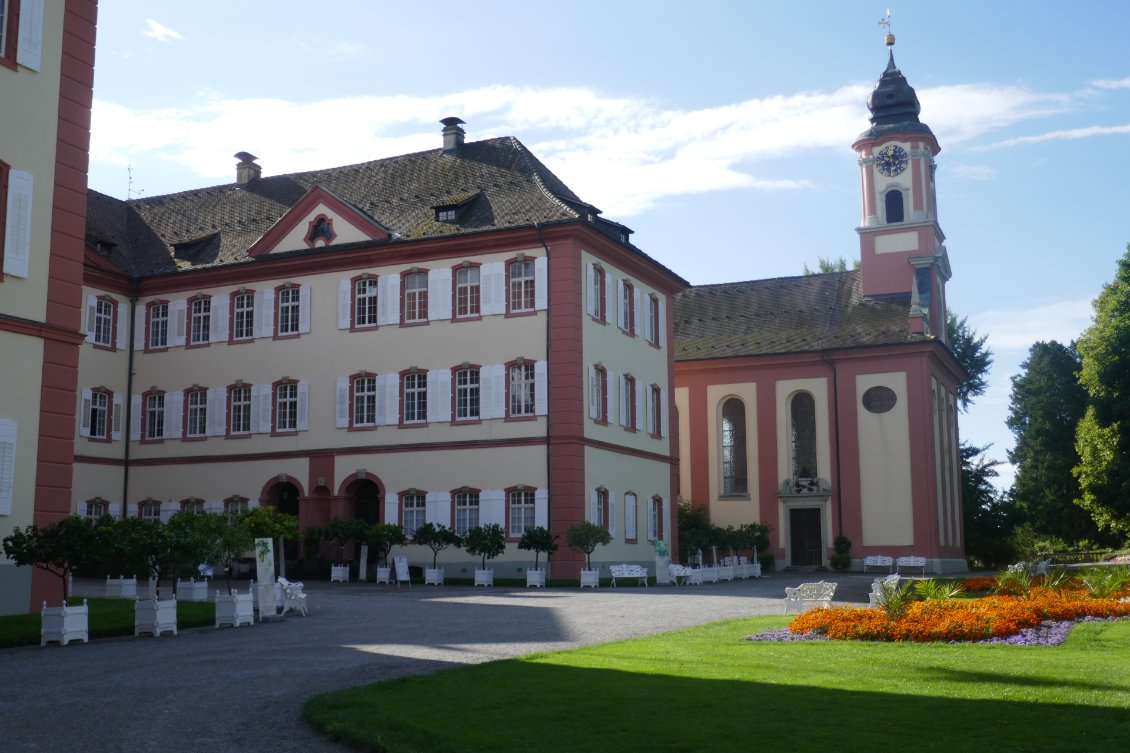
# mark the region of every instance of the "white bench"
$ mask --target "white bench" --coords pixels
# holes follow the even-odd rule
[[[784,602],[784,613],[788,613],[791,606],[795,604],[819,606],[823,608],[828,608],[837,587],[837,583],[821,582],[805,583],[798,586],[785,588],[786,594]]]
[[[671,582],[675,585],[679,585],[682,578],[682,585],[702,585],[702,575],[701,570],[677,564],[671,564],[668,566]]]
[[[85,598],[82,606],[68,606],[64,604],[59,607],[48,607],[44,600],[41,612],[41,646],[45,646],[49,642],[58,642],[62,647],[75,640],[80,640],[85,643],[89,643],[89,607]]]
[[[888,573],[893,572],[893,558],[889,556],[877,555],[873,555],[864,557],[864,572],[867,573],[869,568],[885,568]]]
[[[893,587],[897,587],[901,576],[897,574],[893,574],[882,578],[876,578],[873,582],[871,591],[869,594],[869,607],[881,607],[885,602],[885,598],[882,587],[884,584]]]
[[[637,579],[637,585],[648,586],[647,580],[649,576],[646,567],[640,565],[630,564],[610,565],[611,575],[611,584],[614,588],[618,578],[625,580],[633,579]]]
[[[899,573],[908,568],[918,568],[923,575],[925,571],[926,561],[925,557],[913,556],[901,556],[897,558],[895,572]]]
[[[307,595],[304,592],[304,584],[301,582],[291,582],[281,576],[276,580],[282,591],[283,609],[282,614],[286,614],[290,610],[300,612],[303,616],[307,616],[306,599]]]

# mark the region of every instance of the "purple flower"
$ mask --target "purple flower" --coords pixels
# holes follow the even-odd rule
[[[825,637],[813,631],[801,634],[791,632],[788,628],[782,628],[780,629],[767,631],[746,637],[746,640],[755,641],[801,641],[828,640]]]

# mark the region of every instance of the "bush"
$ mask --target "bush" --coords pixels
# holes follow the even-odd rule
[[[486,526],[476,526],[469,529],[464,540],[465,547],[469,554],[476,556],[481,556],[481,569],[486,570],[486,560],[495,558],[505,551],[505,532],[501,525],[493,523]]]
[[[566,534],[567,543],[571,548],[586,555],[586,569],[591,570],[591,555],[597,546],[610,544],[611,540],[609,532],[604,528],[591,522],[585,521],[571,525]]]
[[[547,528],[540,526],[526,529],[518,545],[519,550],[535,550],[535,571],[539,566],[539,559],[540,553],[546,553],[548,562],[553,552],[559,548],[556,542],[559,536],[551,533]]]

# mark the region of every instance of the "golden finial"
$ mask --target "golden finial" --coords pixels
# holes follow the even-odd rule
[[[890,32],[891,24],[891,11],[888,7],[885,17],[881,18],[878,23],[881,27],[885,28],[887,32],[885,36],[885,44],[889,47],[893,47],[895,40],[895,36]]]

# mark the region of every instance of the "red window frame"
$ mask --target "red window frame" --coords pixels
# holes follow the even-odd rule
[[[304,237],[304,242],[308,248],[316,248],[320,242],[323,246],[331,245],[337,236],[333,223],[334,219],[323,213],[316,216],[308,223],[307,232]],[[320,233],[315,236],[315,230],[318,226],[320,222],[324,222],[324,226],[328,231],[328,235]]]
[[[89,426],[89,432],[87,438],[92,441],[111,442],[113,437],[113,423],[114,393],[110,390],[102,388],[92,388],[91,393],[90,414],[88,418]],[[94,422],[95,396],[104,397],[106,402],[104,409],[105,416],[104,421],[104,430],[102,434],[96,434]]]
[[[94,336],[90,343],[96,348],[116,352],[118,321],[118,301],[110,295],[101,295],[96,297],[93,326]],[[109,343],[100,343],[97,338],[99,314],[99,304],[108,304],[110,308]]]
[[[603,324],[607,324],[606,293],[607,276],[603,267],[595,263],[593,267],[594,273],[594,289],[589,291],[589,295],[596,295],[596,306],[593,308],[594,312],[591,316],[593,320]]]
[[[519,358],[505,364],[505,381],[506,421],[527,421],[536,419],[536,363],[533,359]],[[514,396],[512,392],[513,372],[517,368],[528,369],[530,396],[528,413],[515,413],[513,401]]]
[[[597,414],[593,419],[597,424],[607,425],[608,421],[607,411],[609,402],[608,397],[608,385],[607,370],[600,364],[594,366],[595,373],[600,385],[600,398],[597,402]],[[590,400],[594,397],[590,395]]]
[[[10,167],[6,162],[0,160],[0,281],[4,281],[4,257],[7,216],[6,218],[8,186]],[[3,62],[2,51],[0,51],[0,62]],[[10,3],[16,0],[9,0]]]
[[[8,0],[7,14],[3,21],[4,27],[1,31],[3,32],[3,38],[0,44],[0,65],[16,70],[18,69],[17,59],[19,26],[18,22],[20,11],[21,0]],[[0,240],[4,236],[0,232]]]
[[[663,430],[663,425],[661,389],[658,385],[652,384],[649,388],[649,400],[651,404],[648,407],[649,412],[654,412],[654,420],[651,433],[651,436],[658,438],[662,436]]]
[[[626,424],[622,424],[623,428],[628,431],[635,432],[637,420],[637,384],[635,378],[629,374],[625,374],[622,378],[621,386],[627,394],[626,396],[622,395],[620,400],[626,400],[627,412],[626,418],[627,420]]]
[[[622,295],[619,304],[624,310],[623,323],[621,327],[621,331],[630,336],[636,336],[635,305],[634,307],[635,291],[634,284],[630,281],[625,279],[622,283]]]
[[[224,509],[225,515],[238,514],[245,512],[249,509],[249,499],[238,495],[223,499]]]
[[[656,295],[652,294],[648,296],[649,305],[647,314],[651,321],[651,328],[650,326],[651,338],[647,341],[654,347],[659,347],[660,335],[659,327],[661,327],[659,313],[659,301]]]
[[[301,286],[291,283],[276,287],[274,293],[274,340],[299,338],[301,332]],[[290,319],[290,312],[293,308],[293,330],[282,332],[284,305],[286,306],[288,324]],[[293,302],[288,301],[284,304],[283,299],[284,292],[289,297],[292,292],[296,296]]]
[[[476,424],[481,423],[483,401],[481,365],[468,363],[455,366],[451,368],[452,401],[451,412],[452,419],[451,424]],[[458,382],[459,375],[464,372],[474,372],[476,376],[475,386],[477,393],[477,416],[465,418],[459,418],[459,398],[460,386]]]
[[[272,436],[290,436],[298,433],[298,419],[299,381],[294,379],[284,379],[272,383],[272,413],[271,432]],[[280,391],[284,388],[294,387],[293,399],[294,405],[293,413],[294,417],[294,428],[280,428],[278,420],[282,417]],[[291,399],[288,395],[285,399],[289,403]]]
[[[528,485],[515,485],[504,490],[506,497],[506,537],[508,541],[519,541],[525,532],[515,534],[513,530],[514,518],[512,512],[514,506],[513,495],[518,494],[529,495],[529,504],[531,517],[530,527],[536,526],[536,489]]]
[[[137,518],[151,522],[160,522],[161,518],[161,502],[158,500],[148,499],[138,503],[137,511]],[[153,515],[146,514],[152,511]]]
[[[140,441],[144,443],[160,443],[166,439],[165,424],[165,402],[167,395],[164,390],[150,390],[142,393],[141,400],[141,430]],[[149,416],[151,412],[150,398],[161,397],[160,418],[161,436],[157,437],[151,435]]]
[[[170,316],[169,300],[157,299],[146,303],[145,316],[144,351],[151,353],[168,351]],[[164,307],[164,345],[153,345],[153,335],[154,312],[159,307]]]
[[[416,489],[400,491],[397,496],[398,500],[398,506],[399,524],[404,528],[406,535],[410,541],[416,529],[426,523],[426,492]],[[419,525],[410,530],[406,523],[406,503],[409,499],[420,502],[419,506],[414,506],[412,509],[419,512],[421,516]]]
[[[399,398],[400,402],[399,421],[399,427],[404,428],[427,426],[427,370],[419,369],[408,369],[399,373]],[[409,376],[422,381],[422,388],[412,387],[413,391],[423,395],[422,407],[423,419],[407,420],[407,402],[408,380]]]
[[[456,321],[471,321],[481,319],[481,297],[482,285],[480,264],[467,262],[452,268],[453,303],[452,308],[452,319]],[[476,283],[459,283],[459,273],[472,270],[479,276]],[[461,295],[462,290],[466,290],[466,295]],[[461,314],[461,307],[467,309]]]
[[[597,503],[601,519],[595,522],[606,530],[610,530],[609,525],[609,497],[607,488],[597,488]]]
[[[468,487],[461,488],[450,491],[450,526],[453,531],[459,535],[465,535],[467,530],[460,531],[458,521],[459,497],[465,495],[474,495],[474,500],[475,520],[473,525],[467,525],[466,530],[482,524],[481,490],[476,488]]]
[[[378,427],[379,417],[376,410],[378,385],[377,374],[365,372],[360,372],[349,377],[349,430],[363,431],[374,430]],[[360,380],[372,380],[372,405],[373,419],[371,423],[357,422],[357,385]]]
[[[524,316],[536,313],[535,283],[536,279],[536,266],[533,258],[527,257],[520,259],[516,258],[508,261],[506,265],[506,316]],[[515,267],[519,265],[525,268],[528,264],[529,277],[514,278]],[[516,297],[521,305],[515,306]]]
[[[401,279],[400,326],[419,326],[428,324],[428,275],[427,270],[416,268],[402,272]],[[408,284],[410,278],[414,279],[423,278],[423,288],[409,291]],[[408,319],[410,303],[415,318]]]
[[[251,424],[252,388],[250,384],[237,384],[228,385],[226,398],[227,404],[227,417],[225,429],[225,437],[230,439],[251,438],[254,428]],[[247,422],[247,431],[233,431],[236,415],[235,411],[234,394],[236,390],[246,390],[247,398],[246,408]]]
[[[649,537],[649,541],[660,541],[664,540],[663,500],[659,495],[653,495],[649,500],[649,506],[648,510],[649,520],[649,529],[647,534]],[[650,538],[650,522],[653,516],[656,523],[655,539]]]
[[[179,505],[181,513],[194,514],[202,514],[205,512],[204,508],[205,500],[198,498],[187,498],[180,501]]]
[[[182,426],[182,439],[189,441],[199,441],[207,439],[208,434],[208,388],[191,387],[184,390]],[[193,395],[203,395],[203,413],[204,417],[203,432],[198,434],[190,433],[190,419],[192,414],[190,402]]]
[[[255,338],[256,295],[254,290],[240,289],[231,293],[229,301],[229,319],[230,325],[228,343],[235,344],[253,342]],[[239,330],[238,304],[240,298],[244,298],[250,302],[250,307],[242,310],[250,312],[247,318],[247,334],[241,337],[237,334]]]
[[[205,294],[191,297],[187,302],[187,321],[185,333],[185,342],[184,346],[186,349],[208,347],[210,343],[212,318],[214,314],[212,310],[212,296]],[[204,340],[198,340],[194,337],[197,333],[197,325],[199,320],[206,320],[201,326],[203,332]],[[197,304],[201,304],[201,308],[207,308],[207,312],[197,311]]]
[[[377,329],[379,325],[379,311],[380,301],[378,289],[379,276],[363,274],[350,279],[350,331],[357,331],[361,330],[365,331]],[[359,290],[363,285],[368,291],[366,300],[372,300],[371,305],[367,304],[365,308],[372,308],[366,313],[371,314],[371,322],[359,323],[359,316],[361,309],[358,304],[360,297]]]

